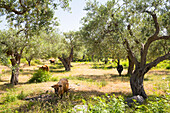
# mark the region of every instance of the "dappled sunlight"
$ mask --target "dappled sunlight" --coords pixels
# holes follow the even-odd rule
[[[51,81],[39,83],[27,83],[39,67],[35,66],[30,66],[32,67],[27,66],[22,68],[21,69],[19,77],[19,84],[15,86],[9,84],[11,75],[12,72],[6,71],[2,74],[0,84],[0,97],[3,97],[7,94],[15,95],[19,95],[23,92],[24,96],[24,100],[16,100],[23,103],[16,107],[16,104],[10,106],[15,108],[17,110],[23,112],[33,111],[40,108],[40,106],[53,106],[53,110],[57,106],[61,104],[61,106],[69,104],[73,106],[78,104],[82,104],[82,98],[87,100],[96,96],[101,96],[106,94],[110,95],[114,95],[117,97],[121,95],[125,98],[133,96],[130,85],[130,78],[125,75],[127,71],[126,68],[123,72],[122,76],[119,76],[117,70],[113,68],[114,69],[91,69],[92,63],[73,63],[70,71],[65,71],[64,68],[59,68],[55,65],[48,64],[51,70],[48,73],[57,81]],[[144,82],[144,88],[148,96],[157,95],[162,95],[166,94],[167,85],[169,80],[168,76],[169,74],[169,70],[152,70],[145,75]],[[67,96],[65,95],[63,99],[60,99],[55,95],[54,90],[51,86],[57,83],[61,78],[67,78],[69,82],[69,92]],[[0,103],[2,104],[4,100],[1,100]]]

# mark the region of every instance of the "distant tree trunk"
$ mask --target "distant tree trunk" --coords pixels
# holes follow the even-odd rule
[[[134,69],[134,63],[129,57],[128,55],[128,57],[129,65],[127,74],[132,75],[132,73]]]
[[[26,58],[27,61],[29,66],[31,66],[31,59],[28,59]]]
[[[108,62],[108,58],[105,58],[105,64],[109,63]]]
[[[73,57],[73,48],[72,46],[71,51],[69,57],[65,58],[64,59],[64,55],[62,58],[60,57],[57,58],[61,61],[65,68],[65,71],[70,71],[71,69],[71,61]]]
[[[94,55],[92,55],[91,60],[94,61]]]
[[[31,60],[29,60],[28,63],[29,66],[31,66]]]
[[[26,59],[28,63],[29,66],[31,66],[31,62],[33,58],[33,57],[28,58],[27,56]]]

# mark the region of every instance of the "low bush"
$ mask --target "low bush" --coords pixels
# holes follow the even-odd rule
[[[29,83],[38,82],[45,82],[50,80],[51,74],[50,76],[49,72],[41,70],[37,70],[34,74],[33,72],[33,75],[31,79],[30,78]]]
[[[133,112],[135,109],[136,113],[144,113],[142,112],[149,113],[168,113],[170,110],[170,105],[169,100],[170,102],[170,96],[168,95],[164,96],[156,97],[149,97],[145,104],[141,105],[138,105],[133,108]]]
[[[17,96],[13,94],[7,93],[5,97],[3,97],[4,99],[4,103],[6,103],[13,102],[17,100]]]
[[[84,100],[83,101],[84,104],[87,105],[88,105],[88,112],[91,113],[123,113],[125,111],[125,107],[127,106],[124,102],[124,101],[123,97],[119,96],[117,99],[115,96],[116,95],[108,96],[107,94],[105,95],[104,95],[100,97],[98,96],[99,97],[94,97],[88,102]]]

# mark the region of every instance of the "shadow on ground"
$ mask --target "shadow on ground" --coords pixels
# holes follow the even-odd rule
[[[51,112],[53,109],[55,113],[59,108],[58,107],[59,104],[61,104],[63,108],[64,107],[72,106],[72,107],[79,104],[83,104],[82,99],[87,100],[89,100],[93,98],[91,97],[97,96],[101,96],[105,95],[105,93],[93,90],[91,91],[80,91],[70,90],[68,94],[69,95],[63,95],[65,96],[61,99],[56,95],[53,92],[45,93],[31,97],[27,97],[23,100],[28,101],[28,103],[17,108],[16,110],[20,112],[33,112],[37,110],[38,109],[44,110],[48,112],[49,111]],[[130,94],[132,93],[125,94],[122,92],[113,92],[107,95],[109,96],[114,94],[116,97],[122,95],[125,97],[132,95]]]

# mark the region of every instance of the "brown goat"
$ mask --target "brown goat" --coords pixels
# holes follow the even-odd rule
[[[49,71],[49,67],[47,65],[43,65],[43,66],[38,69],[40,69],[44,71]]]
[[[61,100],[63,95],[66,91],[66,95],[68,92],[69,84],[67,79],[65,78],[62,79],[60,79],[60,81],[56,84],[52,86],[51,87],[55,89],[55,93],[59,96],[61,97]]]

